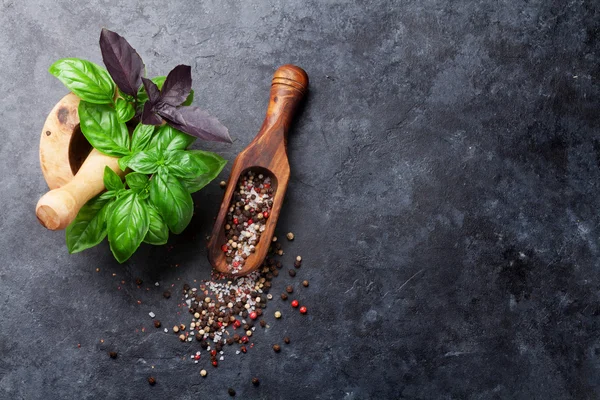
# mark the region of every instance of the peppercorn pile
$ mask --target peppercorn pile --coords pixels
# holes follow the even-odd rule
[[[254,252],[262,234],[266,228],[266,221],[270,214],[273,203],[274,190],[271,186],[271,177],[249,171],[241,177],[234,193],[232,202],[226,216],[225,232],[228,242],[223,244],[221,248],[225,254],[228,269],[232,274],[241,271],[248,257]]]
[[[235,354],[247,353],[254,345],[251,338],[258,327],[263,328],[268,327],[265,312],[268,302],[274,298],[269,292],[272,287],[272,281],[278,276],[283,264],[274,258],[281,250],[281,245],[275,246],[276,236],[269,250],[269,255],[258,270],[246,276],[230,279],[214,271],[211,280],[201,282],[195,288],[184,283],[182,295],[192,317],[189,326],[182,324],[173,327],[173,332],[177,334],[182,342],[199,342],[200,349],[189,356],[198,364],[206,351],[213,367],[217,367],[225,358],[226,347],[236,345]],[[284,293],[280,296],[283,301],[294,293],[293,285],[288,285]],[[294,262],[295,269],[289,270],[294,272],[302,266],[302,259],[299,255]],[[281,344],[272,344],[272,350],[278,353],[281,351]],[[302,315],[307,313],[307,307],[303,306],[298,309]],[[282,312],[278,310],[274,312],[275,319],[281,318]],[[290,307],[299,308],[298,300],[293,300]],[[205,378],[208,372],[203,368],[199,374]],[[283,342],[288,345],[291,341],[289,337],[284,337]],[[259,378],[253,377],[253,384],[257,384]],[[301,286],[308,287],[308,281],[304,281]],[[295,275],[290,273],[291,278]]]

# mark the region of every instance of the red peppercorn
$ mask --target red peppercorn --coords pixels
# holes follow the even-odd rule
[[[245,346],[241,346],[240,350],[242,353],[246,353],[247,352],[247,348]]]
[[[249,225],[253,224],[253,220],[251,219],[250,219],[247,221],[248,225]]]
[[[233,264],[234,267],[238,267],[239,266],[239,262],[237,261],[236,260]]]
[[[238,218],[234,218],[233,221],[234,224],[237,225],[238,225],[239,221]]]
[[[299,303],[297,300],[293,300],[291,303],[291,306],[295,308],[298,307]]]
[[[270,189],[270,184],[264,184],[264,188],[268,189],[269,187]]]
[[[249,338],[247,336],[243,336],[241,339],[241,340],[243,343],[247,343],[249,342]]]
[[[307,312],[307,308],[305,306],[301,306],[299,310],[301,314],[306,314]]]
[[[217,360],[213,360],[215,361],[212,361],[212,365],[215,367],[219,366],[218,365],[218,364]]]
[[[224,325],[223,324],[222,322],[217,322],[217,324],[220,328]]]
[[[257,313],[255,312],[251,312],[249,315],[250,319],[255,320],[257,317]]]
[[[241,326],[241,322],[240,321],[236,319],[233,324],[234,328],[235,329],[239,328]]]
[[[263,216],[264,218],[268,218],[269,216],[269,214],[266,210],[264,213],[263,211]]]
[[[194,357],[195,360],[199,360],[200,358],[200,354],[196,354]]]
[[[225,243],[221,248],[223,252],[227,252],[228,251],[228,247]]]
[[[211,350],[211,352],[210,352],[212,356],[216,356],[217,355],[217,351],[215,350]]]

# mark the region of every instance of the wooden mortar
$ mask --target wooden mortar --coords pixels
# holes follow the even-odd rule
[[[40,142],[40,163],[45,180],[51,190],[39,199],[36,208],[36,215],[41,224],[52,231],[66,228],[74,219],[82,206],[89,200],[105,189],[103,181],[104,168],[108,166],[122,177],[123,173],[118,166],[118,158],[107,156],[92,148],[79,129],[78,107],[80,99],[75,95],[71,93],[64,97],[57,103],[48,116],[42,130]]]

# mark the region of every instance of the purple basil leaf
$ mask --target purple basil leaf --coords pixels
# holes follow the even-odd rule
[[[153,106],[150,102],[151,101],[147,101],[144,105],[141,120],[143,124],[150,125],[158,125],[162,124],[163,119],[154,113]]]
[[[155,105],[153,109],[155,113],[168,120],[176,124],[184,125],[186,122],[183,117],[177,108],[169,104],[160,102]]]
[[[144,64],[140,56],[124,38],[116,33],[103,28],[100,37],[100,45],[103,61],[109,73],[121,91],[126,94],[136,97],[138,90],[141,85],[141,79],[144,69]]]
[[[169,110],[170,113],[177,117],[174,118],[163,116],[171,126],[183,132],[207,141],[214,141],[232,143],[227,128],[219,122],[217,118],[211,116],[206,112],[195,106],[188,106]],[[175,120],[180,120],[183,119],[183,124],[175,122]]]
[[[149,101],[147,102],[152,105],[156,104],[160,98],[160,92],[158,86],[153,82],[149,79],[143,77],[140,79],[142,79],[146,93],[147,93]]]
[[[161,91],[161,101],[172,106],[178,106],[186,100],[191,90],[192,81],[191,72],[191,67],[184,65],[178,65],[168,74]]]

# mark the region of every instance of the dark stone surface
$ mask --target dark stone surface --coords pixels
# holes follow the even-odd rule
[[[483,1],[378,1],[200,2],[18,1],[0,1],[1,114],[0,177],[0,399],[99,398],[227,398],[227,388],[232,387],[242,399],[594,399],[600,397],[600,247],[599,243],[600,121],[599,3],[579,0]],[[168,246],[142,249],[124,266],[114,262],[106,244],[77,255],[67,255],[63,232],[48,232],[37,223],[33,207],[46,188],[38,163],[39,133],[47,113],[66,91],[46,70],[54,60],[71,55],[101,62],[97,41],[102,25],[122,33],[144,57],[150,75],[163,74],[178,63],[192,64],[197,103],[208,109],[230,127],[234,145],[196,143],[232,159],[256,134],[264,116],[271,74],[278,65],[290,62],[306,68],[311,80],[309,100],[289,139],[292,178],[279,228],[281,234],[293,229],[297,240],[286,245],[285,264],[301,253],[306,261],[295,279],[281,273],[272,291],[276,296],[288,283],[309,279],[310,287],[296,289],[311,311],[302,318],[276,299],[266,310],[272,328],[254,334],[255,348],[237,357],[230,348],[219,369],[191,363],[189,355],[197,344],[183,345],[175,337],[154,328],[147,313],[152,310],[167,328],[190,319],[177,305],[180,285],[210,275],[204,245],[222,194],[216,182],[195,196],[197,212],[185,234],[172,238]],[[289,334],[293,342],[276,355],[269,347]],[[166,301],[160,293],[174,283],[174,296]],[[272,312],[282,309],[285,318],[275,323]],[[198,376],[201,366],[210,370],[206,380]],[[250,384],[252,375],[262,379],[259,388]],[[152,388],[146,381],[151,374],[158,380]],[[115,361],[106,354],[112,349],[120,354]],[[140,290],[133,281],[138,277],[145,282]]]

